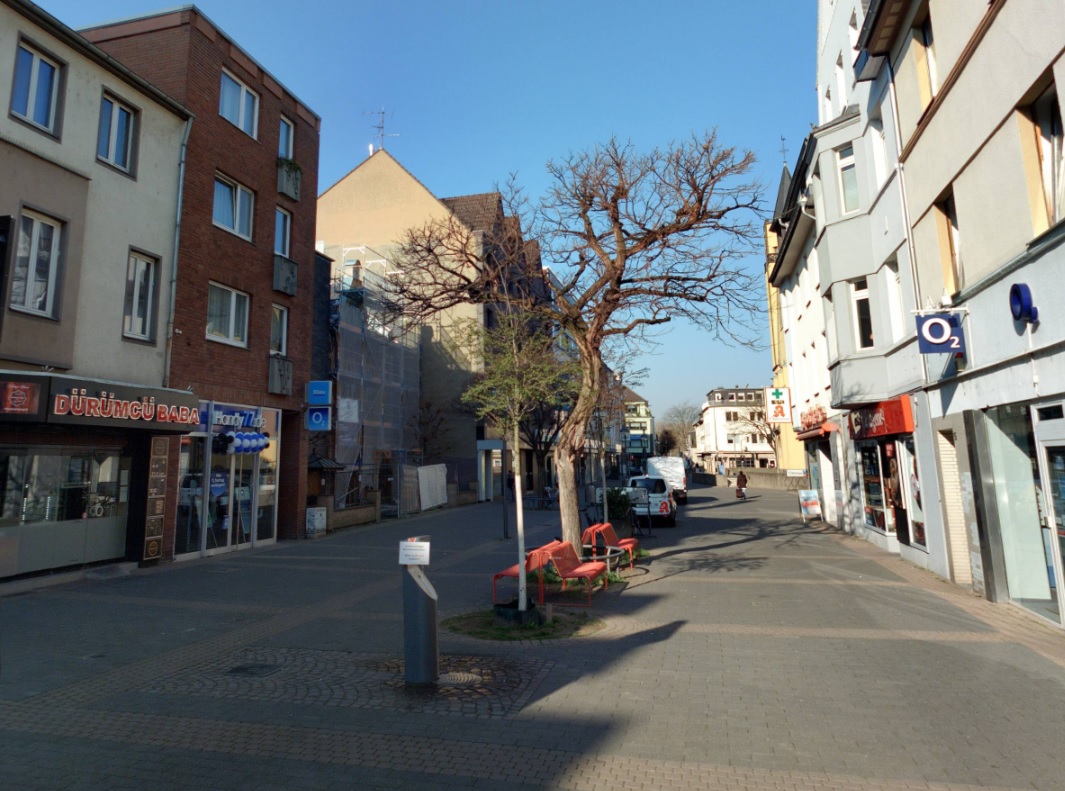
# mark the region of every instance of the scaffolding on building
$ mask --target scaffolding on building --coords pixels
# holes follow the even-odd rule
[[[339,263],[332,280],[332,355],[336,387],[335,458],[347,468],[335,477],[336,508],[365,503],[368,491],[380,491],[383,516],[402,515],[411,511],[404,468],[422,463],[417,413],[420,407],[420,354],[418,334],[411,331],[390,313],[387,260],[350,259],[350,251],[374,252],[364,247],[344,247],[325,251]]]

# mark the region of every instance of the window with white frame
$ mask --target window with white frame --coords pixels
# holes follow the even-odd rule
[[[258,95],[242,82],[228,72],[222,71],[221,82],[219,112],[221,116],[225,118],[253,138],[257,138]]]
[[[106,94],[102,97],[98,133],[97,158],[127,172],[132,172],[135,110]]]
[[[837,162],[841,198],[842,214],[857,211],[859,207],[856,169],[853,145],[849,145],[837,151]]]
[[[291,214],[277,206],[275,213],[275,231],[274,250],[275,254],[289,258],[290,252]]]
[[[217,175],[214,184],[214,197],[213,220],[215,224],[249,240],[252,235],[252,222],[254,207],[254,197],[251,191],[236,182]]]
[[[294,140],[295,128],[293,123],[283,116],[280,118],[279,139],[278,156],[287,159],[292,159],[294,154]]]
[[[123,336],[140,340],[154,340],[157,310],[158,261],[141,253],[133,252],[128,259],[123,324]]]
[[[14,80],[11,104],[11,110],[14,115],[52,134],[56,134],[61,67],[59,63],[25,43],[20,43],[17,48]]]
[[[1049,223],[1053,224],[1065,218],[1065,136],[1060,103],[1055,86],[1051,85],[1031,106],[1031,115],[1036,127],[1038,138],[1041,176]]]
[[[886,280],[888,301],[887,299],[892,342],[902,338],[906,331],[905,316],[903,312],[903,295],[900,270],[897,258],[893,257],[886,262],[884,269],[884,275]]]
[[[271,355],[280,356],[285,356],[287,352],[287,334],[288,312],[287,308],[274,304],[272,307],[271,326],[270,349]]]
[[[11,285],[11,308],[50,317],[54,316],[57,281],[59,276],[62,229],[60,222],[40,214],[26,211],[20,215],[18,245]]]
[[[852,294],[853,315],[856,337],[856,345],[859,350],[868,349],[874,347],[873,328],[871,313],[871,307],[867,282],[865,278],[851,282]]]
[[[208,316],[206,334],[209,339],[241,346],[247,346],[247,330],[249,307],[249,296],[244,293],[216,283],[209,283]]]

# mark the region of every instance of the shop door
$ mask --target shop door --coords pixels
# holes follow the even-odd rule
[[[1062,582],[1063,574],[1062,559],[1065,554],[1065,442],[1054,445],[1041,445],[1041,462],[1044,467],[1042,493],[1039,504],[1039,514],[1045,560],[1051,591],[1051,611],[1049,615],[1061,622],[1061,614],[1065,606],[1062,601]]]
[[[1050,588],[1048,611],[1043,614],[1061,623],[1065,604],[1062,591],[1063,567],[1063,556],[1065,552],[1065,411],[1060,404],[1034,408],[1036,438],[1038,447],[1039,477],[1037,488],[1037,500],[1043,555]]]
[[[251,543],[253,532],[252,525],[255,454],[212,454],[209,487],[209,500],[205,520],[207,524],[205,550],[209,553],[245,546]]]

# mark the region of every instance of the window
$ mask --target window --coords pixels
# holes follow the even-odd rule
[[[135,112],[117,100],[105,95],[102,99],[98,133],[97,157],[102,160],[122,170],[129,172],[132,168],[132,156]]]
[[[926,15],[922,21],[913,28],[913,39],[916,45],[917,69],[918,73],[919,89],[923,107],[927,106],[936,96],[939,86],[934,50],[934,38],[930,16]]]
[[[227,72],[223,72],[221,78],[221,86],[219,112],[221,116],[225,118],[253,138],[257,137],[258,96],[245,85]]]
[[[237,183],[216,175],[215,186],[213,220],[215,224],[247,239],[251,240],[254,197],[248,189]]]
[[[846,214],[858,210],[858,192],[853,145],[849,145],[837,151],[837,158],[842,205],[842,213]]]
[[[17,51],[11,110],[15,115],[44,130],[55,135],[59,85],[60,68],[59,64],[25,44],[19,44]]]
[[[61,246],[61,224],[40,214],[25,212],[20,218],[18,245],[12,284],[11,307],[48,316],[53,316]]]
[[[963,286],[960,250],[960,238],[958,220],[954,197],[952,191],[936,204],[938,223],[942,269],[942,273],[946,290],[951,293],[959,292]]]
[[[158,274],[158,261],[138,253],[132,253],[128,260],[123,327],[123,334],[127,337],[143,340],[154,340],[156,323]]]
[[[870,302],[866,278],[852,282],[852,298],[854,309],[854,316],[857,346],[859,350],[872,348],[874,344]]]
[[[290,257],[290,244],[291,214],[280,208],[276,208],[275,213],[275,230],[274,253],[282,256]]]
[[[293,159],[294,149],[294,124],[286,118],[282,116],[280,120],[280,126],[278,156],[287,159]]]
[[[272,308],[271,326],[270,349],[271,355],[281,356],[285,356],[287,352],[287,326],[288,310],[281,306],[274,304]]]
[[[1038,137],[1040,166],[1043,189],[1049,223],[1053,224],[1065,218],[1065,137],[1060,104],[1055,87],[1051,86],[1032,104],[1031,113]]]
[[[248,295],[218,284],[210,283],[209,288],[207,338],[242,346],[247,346],[247,328],[249,299]]]

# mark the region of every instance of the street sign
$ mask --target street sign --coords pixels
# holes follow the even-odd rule
[[[413,536],[399,542],[399,565],[417,566],[430,565],[430,545],[429,536]]]

